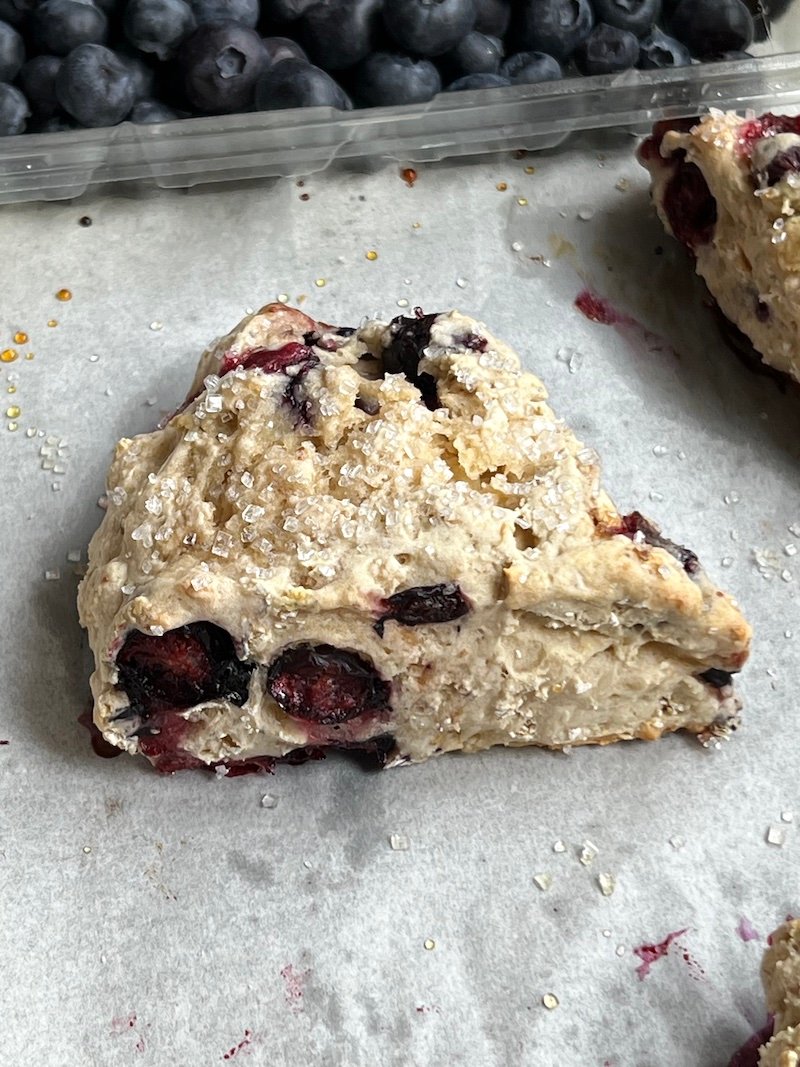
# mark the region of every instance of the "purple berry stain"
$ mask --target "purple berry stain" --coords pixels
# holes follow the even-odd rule
[[[660,548],[666,551],[679,561],[686,572],[690,575],[696,574],[700,568],[698,557],[692,551],[669,540],[662,535],[658,528],[638,512],[638,510],[622,517],[620,525],[609,530],[611,534],[621,534],[635,541],[640,539],[652,547]]]

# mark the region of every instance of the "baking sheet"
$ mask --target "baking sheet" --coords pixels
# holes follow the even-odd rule
[[[412,189],[393,168],[201,191],[4,209],[0,291],[0,340],[21,355],[0,367],[3,398],[21,414],[0,424],[2,494],[0,770],[0,1063],[8,1067],[259,1064],[425,1067],[584,1064],[620,1067],[720,1067],[765,1016],[757,972],[766,934],[788,913],[800,911],[796,702],[800,520],[797,398],[743,369],[721,343],[685,261],[652,217],[630,138],[620,133],[544,155],[422,168]],[[341,757],[232,781],[198,772],[160,778],[142,760],[96,758],[75,718],[86,707],[89,660],[75,611],[74,548],[83,550],[101,515],[96,503],[114,440],[149,428],[182,396],[203,345],[278,293],[325,320],[353,324],[365,315],[457,307],[481,317],[546,380],[555,407],[603,457],[607,485],[624,511],[637,506],[698,553],[712,575],[736,593],[756,628],[753,655],[740,684],[746,707],[743,729],[717,751],[683,737],[558,754],[504,749],[371,774]],[[637,322],[608,327],[585,319],[572,303],[587,286]],[[686,929],[643,978],[633,949]],[[65,473],[42,470],[42,448]],[[579,861],[587,840],[598,849],[592,863]],[[599,887],[601,873],[616,880],[609,897]]]

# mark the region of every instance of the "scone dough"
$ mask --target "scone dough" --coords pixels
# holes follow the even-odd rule
[[[131,753],[143,752],[161,769],[279,757],[310,746],[377,747],[389,764],[499,744],[561,746],[655,737],[681,728],[708,736],[735,726],[738,706],[730,680],[748,656],[749,629],[734,602],[709,581],[692,553],[669,543],[638,513],[623,518],[600,487],[597,459],[550,410],[542,383],[482,324],[455,311],[338,331],[278,303],[252,314],[204,354],[185,406],[158,430],[119,442],[107,479],[108,510],[90,546],[88,572],[79,590],[79,610],[97,663],[92,678],[95,723],[107,740]],[[200,679],[193,690],[174,678],[182,663]],[[200,698],[185,707],[187,690]],[[327,672],[339,655],[338,675]]]
[[[767,114],[758,119],[713,110],[702,119],[659,123],[652,136],[641,145],[637,156],[650,173],[652,199],[666,230],[685,244],[696,259],[696,269],[727,319],[743,332],[766,363],[800,381],[800,119]]]

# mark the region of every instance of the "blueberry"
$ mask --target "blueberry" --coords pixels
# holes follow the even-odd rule
[[[593,0],[594,12],[598,22],[604,22],[619,29],[626,30],[640,37],[652,30],[660,13],[661,0]]]
[[[395,621],[401,625],[410,627],[429,624],[435,624],[453,621],[464,616],[470,612],[471,606],[458,584],[450,582],[427,586],[413,587],[395,593],[382,602],[380,615],[373,627],[381,638],[384,634],[386,621]]]
[[[670,17],[668,28],[671,34],[688,47],[691,53],[699,58],[725,52],[747,49],[753,40],[754,28],[752,16],[741,0],[681,0]]]
[[[391,339],[383,354],[383,373],[401,373],[420,390],[422,402],[432,411],[442,406],[438,397],[436,379],[430,373],[419,370],[419,364],[424,356],[425,348],[430,344],[432,328],[438,317],[439,312],[426,315],[417,307],[414,317],[399,316],[391,321]]]
[[[399,47],[420,56],[437,56],[449,51],[473,28],[477,13],[477,0],[389,0],[384,9],[384,21],[389,32]]]
[[[203,112],[217,114],[241,112],[248,109],[253,101],[256,83],[266,64],[266,56],[257,32],[233,22],[202,25],[185,41],[179,53],[180,64],[184,74],[186,95],[192,106]]]
[[[17,28],[22,27],[28,16],[37,4],[37,0],[0,0],[0,19]]]
[[[116,125],[126,117],[135,100],[135,83],[129,68],[123,59],[104,46],[92,42],[75,47],[63,61],[56,78],[56,96],[61,107],[82,125],[88,127],[98,127]]]
[[[116,52],[121,61],[126,64],[133,78],[135,95],[136,100],[155,97],[154,87],[156,72],[140,55],[131,54],[133,50],[128,51],[125,46],[121,46]]]
[[[382,27],[382,12],[384,0],[328,0],[311,9],[303,18],[304,32],[303,38],[312,62],[330,71],[351,67],[367,56],[376,47]]]
[[[278,36],[262,38],[262,45],[266,54],[269,65],[274,65],[285,59],[294,58],[307,61],[308,57],[302,47],[292,39]]]
[[[327,725],[337,725],[364,714],[386,711],[389,707],[390,684],[383,679],[369,659],[355,652],[342,650],[330,645],[299,644],[284,650],[270,665],[267,675],[266,688],[281,709],[292,717]]]
[[[135,103],[128,117],[129,121],[138,124],[152,124],[173,121],[180,117],[176,111],[157,100],[149,99],[141,99]]]
[[[514,54],[505,61],[501,68],[501,73],[509,79],[512,84],[533,84],[546,81],[558,80],[564,76],[561,66],[555,58],[545,53],[537,51],[528,51]]]
[[[670,37],[655,27],[650,34],[640,40],[640,49],[638,66],[642,69],[664,69],[688,66],[691,62],[691,56],[687,48],[674,38]]]
[[[100,44],[105,43],[108,28],[106,16],[91,0],[45,0],[34,12],[30,21],[31,37],[39,52],[64,56],[80,45],[87,43]]]
[[[21,134],[25,129],[27,119],[30,115],[30,110],[26,98],[19,89],[6,83],[0,82],[0,137]]]
[[[55,94],[55,80],[62,61],[60,57],[41,55],[28,60],[21,69],[18,78],[19,86],[27,99],[34,117],[38,121],[48,119],[57,113],[58,105]]]
[[[446,86],[445,92],[476,90],[510,86],[512,84],[507,77],[493,73],[478,73],[480,74],[467,75],[457,79]]]
[[[594,19],[589,0],[524,0],[519,16],[515,43],[519,50],[534,50],[546,53],[561,61],[570,56],[589,34],[594,24]]]
[[[25,61],[25,49],[23,40],[19,33],[8,23],[0,21],[0,82],[10,82],[15,79]]]
[[[259,18],[259,0],[190,0],[190,4],[198,25],[214,22],[225,21],[232,21],[248,28],[255,28]]]
[[[33,132],[43,133],[64,132],[82,128],[79,123],[69,116],[62,112],[58,112],[57,114],[40,123],[36,124]]]
[[[441,78],[435,66],[427,59],[417,59],[406,56],[383,52],[376,52],[363,61],[356,70],[355,85],[359,100],[366,106],[404,105],[425,102],[433,98],[441,89]]]
[[[156,55],[159,60],[165,60],[171,56],[183,41],[197,27],[191,6],[183,0],[129,0],[124,15],[124,31],[129,41],[140,51]]]
[[[271,18],[280,22],[291,21],[299,18],[314,6],[321,0],[262,0],[262,15],[267,18]]]
[[[478,0],[477,7],[477,14],[474,28],[480,32],[502,38],[507,32],[511,16],[511,7],[510,0]]]
[[[630,69],[634,67],[639,57],[639,42],[632,33],[600,22],[594,28],[588,38],[579,46],[574,56],[576,64],[582,73],[589,75],[609,74]]]
[[[476,31],[471,31],[455,47],[439,59],[440,68],[448,81],[474,74],[498,73],[503,56],[502,46],[497,40]]]
[[[279,110],[289,108],[325,106],[347,111],[353,106],[348,96],[333,78],[320,68],[298,59],[287,59],[264,71],[257,85],[255,99],[256,108],[260,110]]]

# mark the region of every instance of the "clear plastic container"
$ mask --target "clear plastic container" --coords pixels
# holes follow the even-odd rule
[[[359,110],[345,113],[324,108],[189,119],[164,124],[137,126],[127,122],[112,128],[26,135],[0,140],[0,203],[74,198],[90,188],[116,183],[136,183],[164,188],[184,188],[203,183],[310,174],[344,159],[396,160],[405,164],[517,148],[532,150],[553,147],[575,131],[620,126],[643,130],[656,119],[690,115],[704,108],[784,110],[800,104],[800,6],[800,0],[793,0],[771,25],[760,15],[763,40],[752,47],[755,59],[700,64],[672,71],[631,71],[617,76],[577,77],[537,85],[441,94],[427,105]]]

